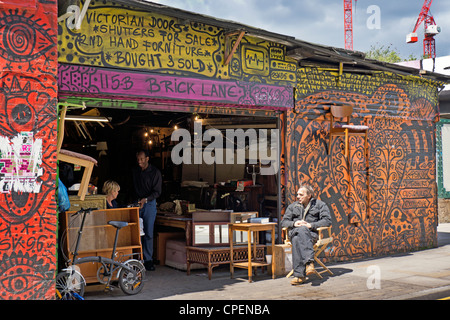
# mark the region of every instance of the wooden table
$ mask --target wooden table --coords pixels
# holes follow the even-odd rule
[[[182,216],[174,214],[167,213],[163,215],[158,213],[155,221],[155,225],[166,226],[177,228],[185,229],[186,239],[186,245],[192,245],[192,238],[191,234],[192,228],[192,218],[190,217]]]
[[[272,241],[271,245],[272,249],[272,252],[274,252],[275,244],[275,229],[276,223],[238,223],[234,224],[230,224],[229,227],[230,258],[230,271],[232,279],[234,275],[234,269],[235,267],[248,269],[248,281],[252,283],[252,268],[255,267],[266,266],[270,265],[269,263],[256,260],[256,253],[257,241],[251,242],[251,234],[253,231],[253,239],[258,239],[257,233],[261,231],[271,231],[271,237]],[[233,231],[242,231],[247,232],[247,239],[249,239],[248,246],[248,257],[247,262],[233,262]],[[272,258],[272,278],[275,279],[275,262]]]

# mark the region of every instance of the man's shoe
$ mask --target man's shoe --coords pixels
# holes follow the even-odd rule
[[[148,271],[154,271],[155,269],[153,262],[154,261],[145,261],[144,264],[145,269]]]
[[[295,278],[291,280],[291,285],[299,285],[305,282],[306,278],[304,277],[293,277]]]
[[[309,262],[311,263],[306,264],[306,275],[309,276],[314,275],[312,274],[317,274],[317,273],[314,267],[314,262]]]

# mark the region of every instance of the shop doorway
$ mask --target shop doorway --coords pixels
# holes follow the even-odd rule
[[[111,179],[117,181],[121,187],[117,200],[120,206],[126,206],[133,201],[131,174],[131,168],[136,165],[136,152],[140,149],[148,150],[151,157],[151,163],[159,169],[163,176],[163,191],[158,201],[159,205],[176,200],[187,201],[191,207],[202,209],[226,209],[238,211],[258,211],[260,215],[274,219],[280,219],[280,162],[270,163],[274,156],[273,135],[280,141],[280,127],[278,114],[272,111],[235,109],[212,107],[196,107],[167,111],[163,108],[144,108],[132,103],[123,103],[119,106],[86,102],[86,109],[72,109],[67,113],[65,125],[63,148],[91,156],[98,161],[91,178],[90,193],[102,193],[102,186],[105,181]],[[60,163],[60,178],[67,186],[70,194],[76,194],[76,185],[81,178],[81,170],[69,164]],[[174,151],[181,159],[187,152],[176,145],[182,140],[174,141],[173,133],[177,130],[183,130],[182,134],[189,134],[191,141],[191,161],[174,161]],[[196,137],[201,134],[203,139],[209,128],[221,133],[223,150],[218,147],[211,152],[212,140],[200,139],[201,145],[195,145]],[[258,141],[263,137],[259,133],[266,133],[266,145],[270,150],[260,150],[255,154],[250,144],[254,132]],[[243,144],[235,134],[230,144],[229,131],[236,134],[244,133],[245,137]],[[230,162],[229,153],[227,159],[227,142],[233,149],[234,162]],[[266,168],[271,165],[277,166],[273,172],[261,172],[261,167]],[[211,156],[216,157],[215,152],[222,153],[222,161],[211,161]],[[107,118],[107,122],[96,121],[96,117]],[[202,156],[195,158],[195,151],[200,152]],[[244,147],[244,159],[240,156]],[[277,154],[277,161],[281,157]]]

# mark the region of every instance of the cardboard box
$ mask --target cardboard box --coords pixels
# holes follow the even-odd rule
[[[290,245],[280,244],[275,245],[273,254],[270,246],[267,247],[267,254],[272,256],[272,261],[275,261],[276,265],[275,266],[275,276],[286,276],[292,269],[292,249]],[[273,273],[270,266],[268,269],[269,274]]]

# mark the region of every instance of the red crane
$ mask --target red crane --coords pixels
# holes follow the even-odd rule
[[[418,41],[417,30],[420,24],[424,21],[424,29],[423,52],[423,58],[436,58],[435,41],[434,36],[441,32],[441,27],[437,26],[435,21],[433,17],[429,11],[433,0],[425,0],[418,18],[414,27],[413,32],[408,34],[406,40],[407,43],[414,43]]]
[[[349,50],[353,50],[353,31],[352,10],[352,0],[344,0],[344,23],[345,45],[345,49]]]

